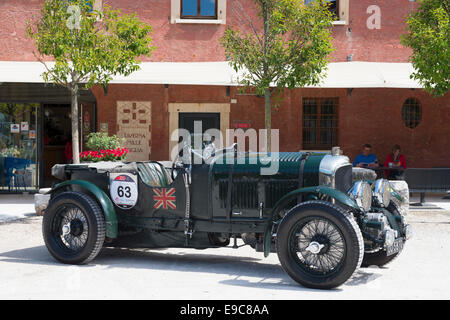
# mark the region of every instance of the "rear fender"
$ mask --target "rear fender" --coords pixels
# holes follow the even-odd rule
[[[81,186],[82,188],[86,189],[94,195],[101,207],[105,217],[106,229],[106,236],[110,238],[117,238],[118,231],[118,227],[117,216],[112,203],[108,196],[104,191],[94,184],[90,182],[83,180],[69,180],[55,185],[47,194],[51,194],[61,190],[68,186],[75,185]]]

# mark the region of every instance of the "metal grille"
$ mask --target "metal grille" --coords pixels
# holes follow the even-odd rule
[[[337,145],[338,115],[337,116],[338,98],[303,98],[303,149],[317,149],[321,150],[325,149],[329,149],[333,146]]]
[[[245,209],[249,209],[258,208],[258,194],[257,181],[250,181],[242,179],[233,179],[233,183],[231,199],[231,204],[233,208]],[[228,179],[220,179],[219,182],[219,193],[221,208],[226,208],[227,197],[228,187]]]
[[[298,179],[285,179],[281,180],[272,180],[266,181],[265,186],[265,201],[266,199],[265,208],[273,208],[277,201],[290,192],[298,188],[299,184]]]
[[[402,109],[402,119],[405,126],[412,129],[418,126],[421,121],[422,117],[422,113],[421,106],[418,100],[414,98],[408,98],[404,103]]]

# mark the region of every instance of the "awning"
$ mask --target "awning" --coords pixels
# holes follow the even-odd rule
[[[140,64],[141,69],[127,77],[119,76],[114,77],[112,84],[156,84],[189,85],[204,85],[237,86],[239,76],[226,61],[224,62],[144,62]],[[410,78],[414,70],[410,63],[351,62],[329,63],[326,76],[321,84],[311,88],[422,88],[419,82]],[[39,62],[28,62],[0,61],[0,83],[44,83],[41,74],[45,71],[45,67]]]
[[[419,82],[410,78],[410,75],[415,71],[411,63],[391,63],[369,62],[341,62],[339,63],[330,63],[328,67],[327,75],[320,87],[327,88],[422,88]]]

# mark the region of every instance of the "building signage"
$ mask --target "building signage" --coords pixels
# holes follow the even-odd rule
[[[10,131],[11,129],[11,133],[20,133],[20,125],[18,124],[11,124]]]
[[[234,128],[237,129],[247,129],[251,128],[251,122],[246,120],[236,120],[238,121],[234,121]]]
[[[27,131],[29,130],[29,126],[28,122],[21,122],[21,131]]]
[[[127,157],[127,161],[145,161],[150,159],[151,147],[150,148],[151,136],[151,102],[147,101],[143,102],[119,101],[117,104],[117,119],[118,127],[117,136],[125,139],[125,146],[127,146],[129,153]]]

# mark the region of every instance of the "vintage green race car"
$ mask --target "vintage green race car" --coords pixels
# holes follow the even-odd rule
[[[230,246],[238,249],[237,238],[266,256],[271,252],[276,252],[283,268],[295,281],[307,287],[327,289],[336,287],[348,280],[361,265],[384,265],[399,255],[405,242],[411,235],[410,226],[403,220],[410,204],[400,194],[406,190],[394,190],[386,179],[378,179],[372,170],[353,168],[347,157],[342,155],[337,147],[329,153],[279,153],[267,155],[248,153],[239,153],[234,149],[221,150],[194,165],[178,159],[172,163],[162,162],[104,162],[75,165],[55,165],[52,170],[53,175],[62,181],[50,190],[51,197],[43,219],[43,236],[49,252],[60,262],[72,264],[84,264],[94,259],[103,247],[154,248],[182,247],[203,249]],[[270,166],[278,168],[275,174],[264,173]],[[183,157],[195,155],[194,150],[188,149]]]

